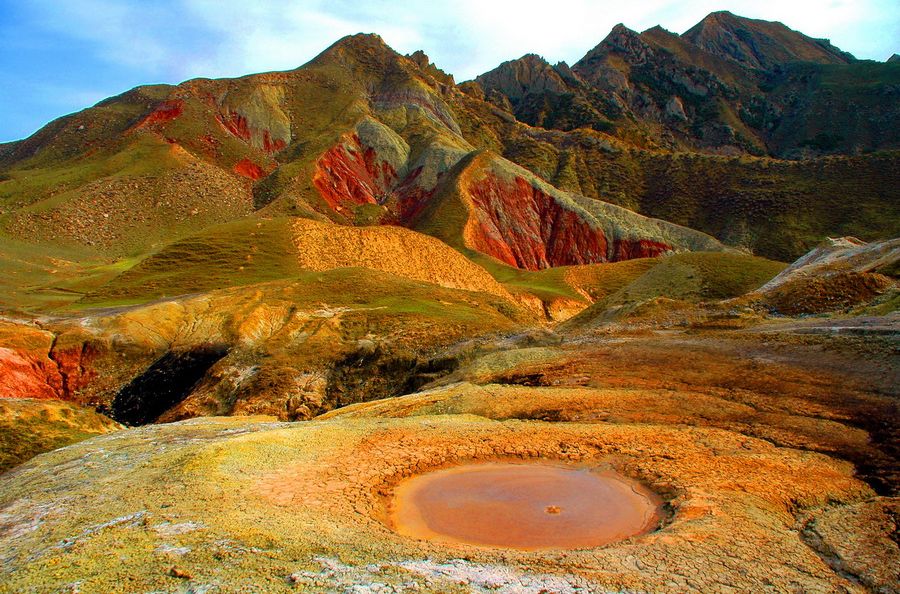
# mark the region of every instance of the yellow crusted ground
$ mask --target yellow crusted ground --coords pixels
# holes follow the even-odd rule
[[[771,444],[722,431],[681,427],[494,421],[468,416],[431,416],[417,419],[360,419],[279,425],[255,419],[200,420],[124,432],[46,455],[3,478],[4,536],[0,543],[7,574],[0,591],[15,592],[39,584],[50,592],[78,583],[84,592],[112,591],[125,585],[128,591],[170,590],[184,584],[233,592],[252,586],[260,591],[290,591],[295,585],[340,591],[352,584],[384,583],[412,592],[412,582],[429,591],[452,591],[454,582],[472,585],[495,583],[506,588],[540,583],[573,592],[575,587],[652,590],[673,589],[709,591],[727,586],[748,590],[766,583],[780,589],[833,590],[843,582],[796,533],[794,513],[834,502],[855,503],[871,497],[871,490],[853,478],[851,466],[818,455],[775,448]],[[544,458],[583,464],[612,464],[641,479],[673,502],[674,519],[664,530],[603,548],[567,553],[528,553],[431,544],[399,537],[383,526],[384,495],[400,478],[465,459]]]
[[[353,227],[337,226],[299,218],[294,224],[294,239],[301,268],[318,271],[350,267],[363,267],[390,273],[409,279],[437,284],[444,287],[484,292],[508,298],[509,294],[488,272],[439,240],[397,226],[365,227]]]
[[[814,350],[792,344],[776,348],[751,338],[673,337],[618,337],[593,344],[521,349],[479,357],[424,393],[347,407],[306,423],[277,423],[272,417],[208,418],[122,431],[40,456],[0,478],[0,556],[5,560],[1,591],[218,591],[493,592],[660,591],[863,591],[896,585],[897,545],[890,539],[896,500],[877,496],[846,460],[864,454],[877,461],[878,452],[858,424],[858,415],[890,415],[890,399],[878,394],[890,380],[871,362],[860,362],[845,353],[810,355]],[[667,502],[667,520],[659,531],[599,548],[564,552],[524,552],[432,543],[401,537],[385,526],[386,504],[394,485],[412,475],[473,460],[555,461],[578,466],[611,467],[646,484]]]

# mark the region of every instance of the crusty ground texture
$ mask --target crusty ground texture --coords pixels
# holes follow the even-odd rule
[[[74,586],[85,592],[171,590],[189,582],[195,591],[290,590],[298,586],[339,592],[354,583],[387,584],[396,591],[444,591],[494,588],[503,591],[577,590],[730,591],[767,587],[775,590],[832,591],[855,587],[835,573],[798,532],[797,514],[856,505],[873,498],[870,489],[853,477],[850,465],[809,453],[777,448],[766,442],[718,430],[632,425],[553,424],[517,421],[498,422],[468,416],[322,421],[291,425],[255,419],[199,419],[173,425],[122,432],[48,454],[3,478],[3,592],[56,591]],[[669,497],[675,516],[664,530],[599,549],[569,552],[525,553],[432,544],[400,538],[383,525],[384,494],[404,476],[467,459],[540,458],[583,464],[614,464]]]
[[[897,590],[896,499],[876,493],[869,484],[891,484],[893,468],[880,437],[870,442],[854,414],[887,417],[895,401],[880,393],[890,388],[891,364],[870,356],[869,367],[850,352],[830,352],[789,341],[766,346],[756,337],[717,338],[657,335],[622,337],[560,347],[527,348],[484,355],[421,393],[341,408],[312,421],[280,424],[271,417],[204,418],[119,431],[44,454],[0,477],[0,592],[533,592],[891,592]],[[494,461],[538,461],[614,469],[644,483],[666,501],[666,519],[657,531],[591,550],[530,552],[433,543],[401,537],[386,524],[392,489],[406,477],[462,463]],[[871,454],[874,467],[860,475],[850,461]]]

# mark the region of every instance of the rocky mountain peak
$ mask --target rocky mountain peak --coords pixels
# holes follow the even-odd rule
[[[356,33],[358,34],[348,35],[340,39],[331,46],[333,48],[356,49],[372,49],[380,51],[388,51],[393,52],[392,48],[389,47],[381,36],[375,33]]]
[[[602,41],[600,45],[605,45],[609,47],[620,49],[627,48],[636,44],[641,43],[640,36],[638,32],[629,28],[620,22],[619,24],[615,25],[606,38]]]
[[[592,49],[572,67],[573,71],[583,78],[592,78],[599,64],[603,63],[610,53],[620,54],[630,63],[644,63],[650,56],[653,50],[641,37],[639,33],[620,23],[615,26],[603,41]]]
[[[527,54],[518,59],[505,62],[493,70],[477,77],[476,81],[482,86],[486,93],[497,90],[513,101],[517,101],[527,94],[546,91],[563,92],[567,86],[563,77],[568,70],[568,65],[563,65],[562,74],[556,68],[552,66],[543,58],[535,54]]]
[[[827,40],[814,39],[789,28],[782,23],[751,19],[734,15],[727,11],[712,12],[696,25],[684,33],[682,37],[708,52],[755,69],[767,70],[779,64],[802,61],[829,64],[849,63],[856,60],[853,56],[835,47]]]
[[[314,59],[312,63],[319,63],[331,61],[336,61],[346,64],[384,64],[399,57],[398,53],[385,43],[382,37],[376,34],[359,33],[341,38]]]
[[[427,54],[422,50],[417,50],[407,56],[407,58],[414,62],[422,71],[427,73],[440,82],[452,86],[455,82],[453,76],[446,73],[435,65]]]

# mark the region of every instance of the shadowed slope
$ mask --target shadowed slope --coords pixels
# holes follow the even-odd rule
[[[830,44],[828,40],[813,39],[791,29],[780,23],[744,18],[725,11],[712,13],[684,34],[685,38],[706,51],[753,68],[768,69],[779,64],[801,61],[829,64],[845,64],[854,62],[856,58]]]
[[[4,147],[0,175],[0,230],[14,254],[0,254],[4,269],[24,275],[10,285],[32,305],[56,305],[95,291],[112,277],[144,260],[137,273],[161,262],[147,255],[180,253],[198,266],[213,247],[225,255],[209,259],[210,277],[179,280],[155,295],[257,282],[279,276],[235,261],[238,256],[265,259],[222,235],[196,243],[191,237],[230,221],[299,216],[354,225],[399,224],[432,234],[457,248],[483,253],[514,266],[530,269],[659,255],[671,250],[718,249],[718,245],[677,227],[651,221],[610,206],[607,202],[704,231],[725,242],[791,260],[827,234],[853,234],[869,239],[895,228],[892,154],[794,163],[636,150],[629,145],[695,147],[691,135],[702,131],[703,145],[716,150],[756,146],[755,128],[729,102],[756,88],[743,67],[657,28],[639,35],[620,26],[573,69],[530,56],[497,70],[491,83],[516,95],[515,115],[525,119],[542,114],[569,132],[532,127],[516,120],[502,101],[472,82],[458,87],[421,53],[406,57],[393,52],[377,35],[357,35],[342,39],[305,66],[292,71],[139,88],[52,123],[27,140]],[[870,86],[856,65],[831,65],[815,74],[823,84],[835,85],[837,102],[825,101],[821,86],[814,85],[816,121],[832,121],[827,105],[872,103],[890,77],[876,67]],[[802,151],[829,144],[820,125],[793,118],[772,130],[771,138]],[[586,101],[596,113],[582,121],[549,99],[550,112],[527,102],[531,86],[542,96],[555,93]],[[525,168],[521,173],[500,158],[487,175],[457,183],[468,162],[486,149]],[[576,127],[616,106],[630,123],[610,134]],[[859,126],[843,141],[866,147],[867,138],[890,144],[893,126]],[[15,253],[31,242],[66,266],[23,265]],[[787,68],[770,96],[787,97],[804,76]],[[853,69],[853,95],[846,94],[841,68]],[[860,214],[849,225],[846,209]]]

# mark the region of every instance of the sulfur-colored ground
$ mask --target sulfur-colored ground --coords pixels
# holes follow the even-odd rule
[[[122,428],[119,424],[92,410],[83,408],[73,403],[47,399],[0,398],[0,472],[4,472],[38,454],[74,443],[93,436],[109,433]]]
[[[866,358],[852,345],[755,334],[641,335],[500,352],[478,358],[423,393],[346,407],[309,422],[279,423],[267,418],[207,418],[121,431],[43,455],[0,478],[0,553],[4,571],[0,592],[110,591],[223,592],[577,592],[893,591],[897,587],[896,500],[886,496],[896,484],[889,441],[864,423],[865,417],[896,418],[896,394],[891,395],[892,348],[872,346]],[[524,552],[432,543],[400,537],[386,526],[386,502],[394,485],[413,474],[472,460],[551,460],[570,464],[611,467],[643,482],[667,500],[668,520],[656,532],[599,548],[573,551]],[[870,455],[878,466],[860,474],[849,461]]]

